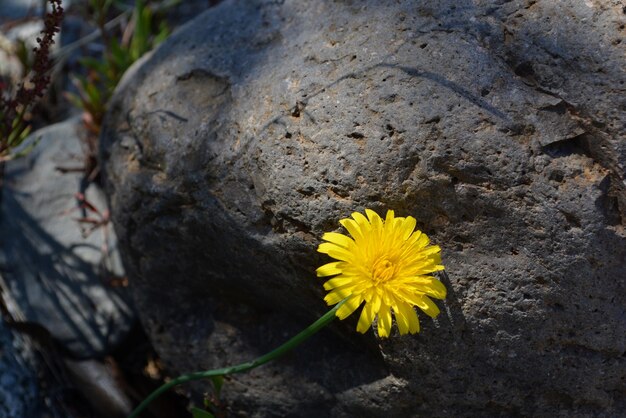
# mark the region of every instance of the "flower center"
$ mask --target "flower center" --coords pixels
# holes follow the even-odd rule
[[[376,284],[386,282],[390,280],[394,276],[395,272],[395,266],[387,257],[381,257],[375,261],[372,267],[372,276],[373,280]]]

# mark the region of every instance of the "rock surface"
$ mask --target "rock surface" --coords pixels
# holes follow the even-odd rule
[[[362,336],[354,331],[355,318],[332,326],[287,358],[228,381],[222,394],[232,416],[590,416],[614,416],[625,409],[626,343],[626,288],[624,92],[625,12],[619,1],[555,2],[551,0],[479,2],[451,0],[444,1],[282,2],[268,1],[226,1],[177,32],[146,61],[129,73],[118,90],[102,136],[107,185],[116,227],[141,317],[163,359],[177,373],[246,361],[276,346],[323,312],[322,287],[313,270],[326,260],[314,251],[323,232],[338,228],[338,220],[366,207],[417,217],[418,226],[442,246],[449,295],[437,321],[423,320],[422,334],[380,340],[372,333]],[[200,383],[191,392],[198,396],[210,386]]]
[[[40,410],[38,391],[38,380],[34,355],[31,348],[18,336],[13,335],[3,322],[0,323],[0,417],[10,418],[39,416]]]
[[[5,168],[0,209],[0,265],[5,282],[24,320],[42,324],[72,355],[82,358],[100,356],[108,352],[128,334],[135,316],[122,288],[115,289],[107,284],[107,279],[124,276],[115,236],[110,225],[96,229],[86,237],[82,234],[81,228],[90,228],[90,224],[80,225],[77,219],[86,218],[96,220],[103,219],[92,211],[78,209],[76,193],[82,192],[88,201],[104,216],[107,206],[102,192],[93,184],[87,186],[83,179],[83,149],[77,134],[80,118],[75,118],[35,132],[27,141],[38,144],[26,156],[7,163]]]

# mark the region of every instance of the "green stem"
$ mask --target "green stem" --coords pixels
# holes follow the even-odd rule
[[[22,109],[16,116],[13,120],[10,128],[7,140],[8,150],[20,144],[17,142],[20,138],[21,134],[27,125],[24,122],[24,117],[26,113],[27,107],[25,104]]]
[[[128,418],[135,418],[156,398],[171,388],[187,382],[208,378],[244,372],[255,368],[279,357],[283,355],[296,347],[329,324],[335,318],[335,314],[338,309],[344,302],[342,301],[312,324],[301,332],[282,345],[270,352],[252,361],[233,366],[205,371],[191,373],[183,375],[164,384],[151,393],[147,398],[143,400],[135,410],[130,414]]]

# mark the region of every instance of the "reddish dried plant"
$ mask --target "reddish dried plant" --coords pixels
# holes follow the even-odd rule
[[[0,83],[0,161],[8,159],[11,149],[19,145],[25,138],[30,130],[27,120],[28,114],[43,95],[50,83],[50,72],[53,62],[50,56],[50,49],[54,41],[55,34],[59,32],[63,17],[62,0],[47,0],[51,7],[44,19],[44,28],[41,32],[41,36],[36,39],[38,46],[33,49],[34,55],[34,61],[28,80],[19,84],[13,95],[8,86]]]

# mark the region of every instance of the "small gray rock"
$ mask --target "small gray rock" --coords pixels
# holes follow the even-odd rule
[[[93,183],[84,191],[83,172],[74,171],[83,165],[83,146],[77,135],[81,120],[76,118],[38,131],[26,140],[30,143],[37,142],[36,147],[24,157],[6,163],[0,215],[0,265],[9,290],[26,320],[36,322],[47,328],[53,336],[77,357],[90,357],[105,354],[127,335],[134,320],[134,314],[121,289],[114,289],[106,283],[111,277],[124,276],[115,236],[109,225],[99,228],[85,237],[77,220],[85,216],[98,219],[97,213],[79,211],[75,194],[82,191],[88,200],[103,214],[108,209],[103,194]]]
[[[270,350],[323,312],[321,280],[315,278],[315,268],[328,260],[314,252],[323,232],[338,229],[338,220],[366,207],[415,217],[434,242],[442,245],[449,294],[436,321],[422,320],[422,334],[378,340],[374,334],[357,335],[353,319],[336,324],[287,358],[228,381],[223,392],[228,409],[243,416],[363,416],[616,416],[626,409],[623,396],[626,367],[626,232],[624,108],[624,12],[618,2],[493,1],[241,1],[226,1],[177,32],[120,85],[103,130],[102,147],[109,196],[140,314],[158,351],[172,369],[180,373],[242,362]],[[209,387],[200,383],[191,390],[197,396]]]

